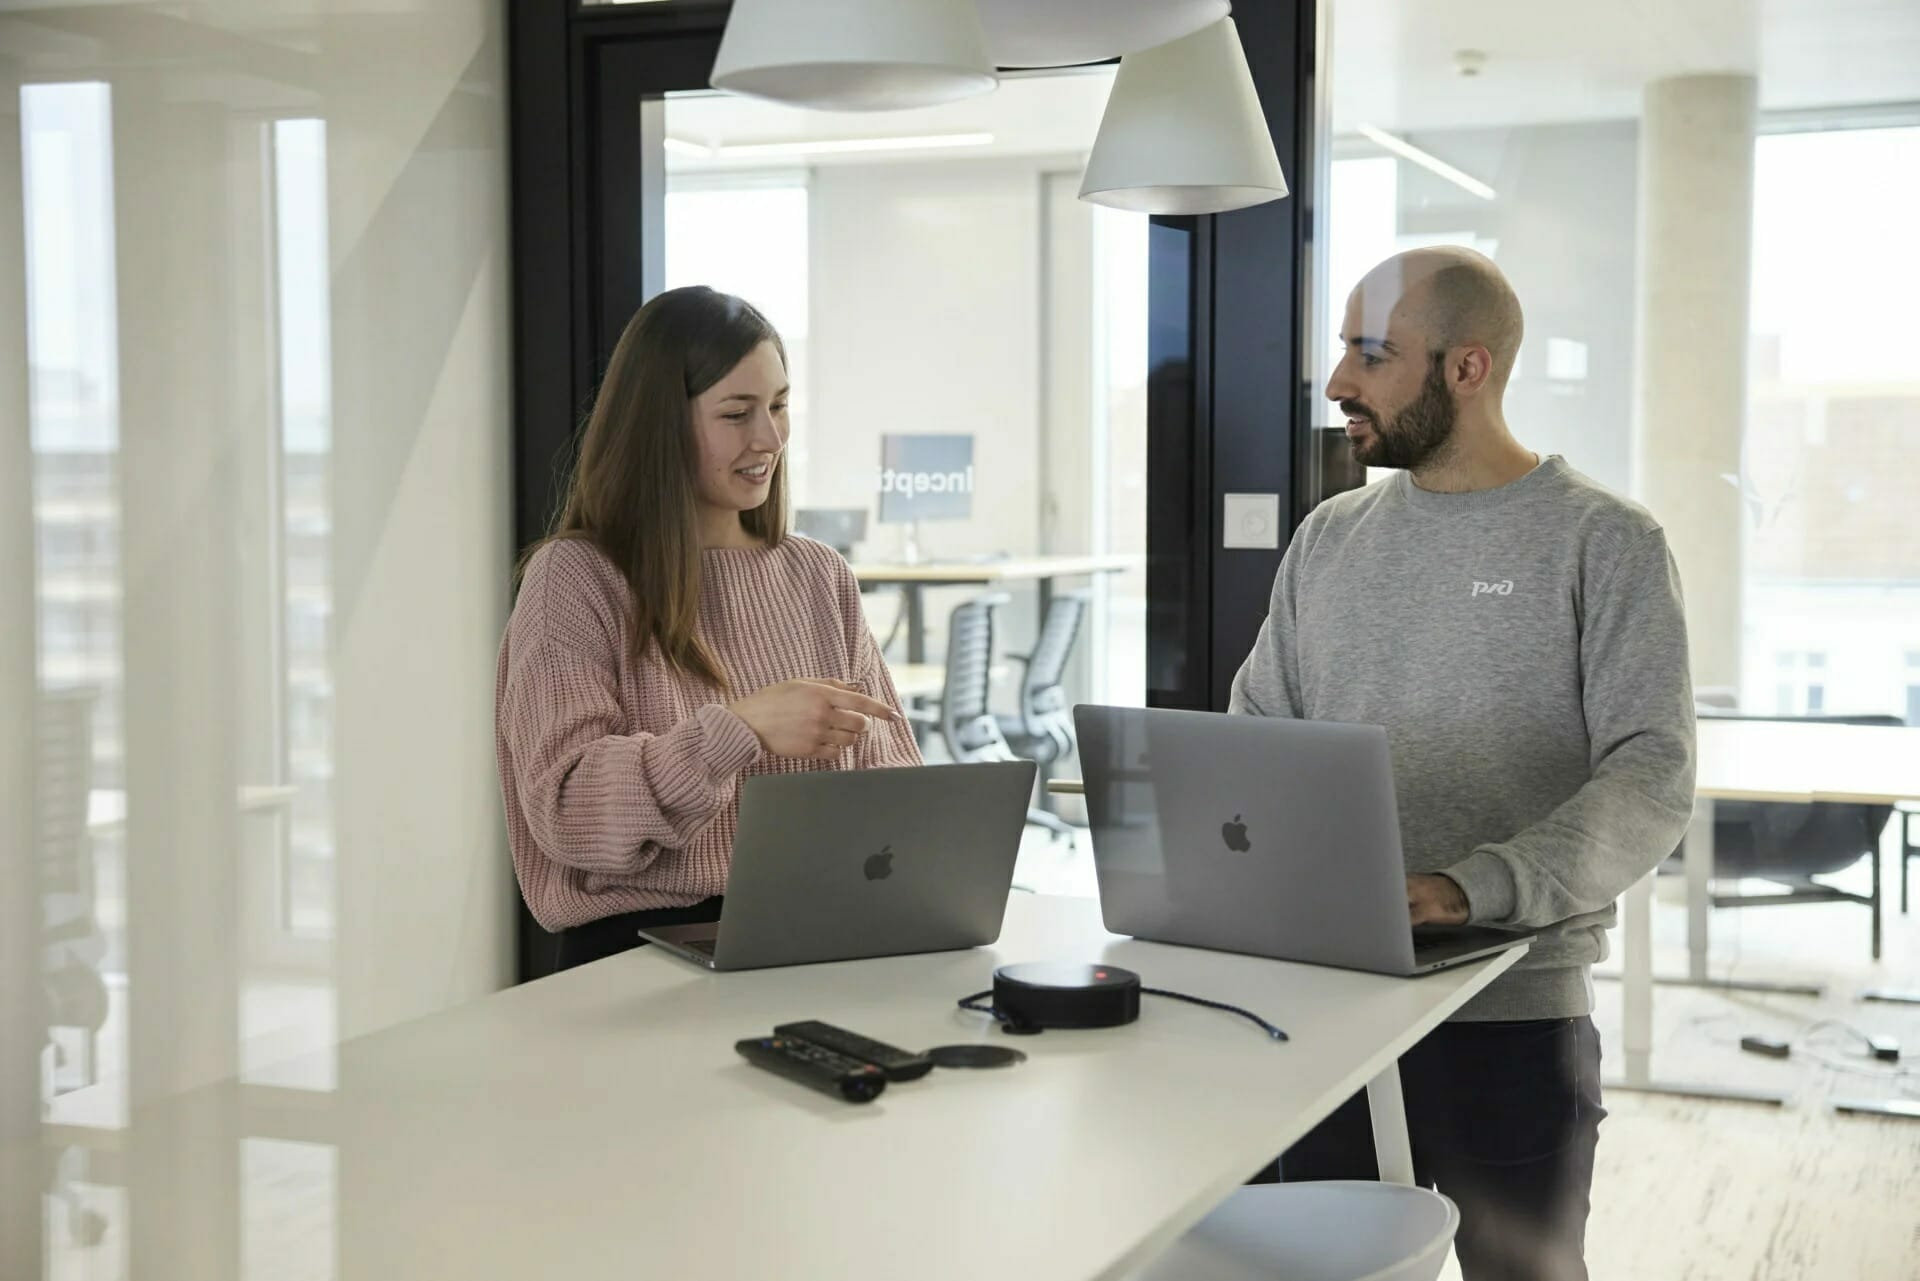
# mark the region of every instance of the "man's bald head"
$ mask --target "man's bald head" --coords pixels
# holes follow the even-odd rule
[[[1386,260],[1370,271],[1354,291],[1364,316],[1380,316],[1379,332],[1395,329],[1424,342],[1431,353],[1469,346],[1483,346],[1492,357],[1491,384],[1504,387],[1514,366],[1523,336],[1523,314],[1517,295],[1498,267],[1481,253],[1459,247],[1438,246],[1407,251]]]

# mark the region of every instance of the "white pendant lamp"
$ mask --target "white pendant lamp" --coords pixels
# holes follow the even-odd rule
[[[1229,15],[1230,0],[977,0],[994,62],[1000,67],[1051,67],[1081,65],[1130,54],[1186,36]]]
[[[989,92],[997,82],[974,0],[734,0],[710,81],[716,89],[803,107],[845,111],[877,111],[930,106]]]
[[[1229,17],[1186,37],[1122,58],[1079,192],[1083,200],[1120,209],[1151,214],[1208,214],[1243,208],[1284,197],[1288,191],[1233,20]]]

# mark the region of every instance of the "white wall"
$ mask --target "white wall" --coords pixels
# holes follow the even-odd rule
[[[1078,165],[1072,157],[1030,157],[820,166],[809,175],[809,338],[803,379],[809,406],[798,451],[806,506],[877,508],[875,474],[884,433],[966,432],[975,436],[976,486],[971,520],[922,525],[921,552],[929,558],[1144,550],[1144,336],[1133,353],[1123,335],[1144,327],[1145,225],[1123,227],[1077,199]],[[1066,678],[1070,697],[1137,701],[1142,695],[1144,575],[1095,581],[1096,604]],[[1041,625],[1035,587],[1009,584],[999,646],[1003,655],[1027,650]],[[948,611],[984,588],[966,587],[927,592],[928,658],[940,660]],[[870,523],[863,558],[892,560],[904,549],[905,528]],[[893,628],[898,598],[885,590],[868,596],[869,615],[883,639]],[[1015,710],[1020,666],[1008,662],[995,706]],[[1135,254],[1138,279],[1117,284],[1115,255]]]
[[[973,520],[923,526],[928,552],[951,557],[1037,547],[1039,537],[1040,181],[1029,165],[963,162],[938,165],[822,168],[813,176],[810,215],[811,362],[815,447],[810,451],[809,501],[821,506],[871,506],[883,433],[969,433],[975,436],[976,489]],[[869,549],[879,555],[899,550],[902,527],[870,526]]]
[[[806,486],[809,505],[874,508],[881,435],[892,433],[971,433],[974,437],[976,487],[971,521],[923,524],[922,553],[944,559],[1003,552],[1032,553],[1041,548],[1041,168],[1034,162],[951,161],[933,164],[822,167],[813,174],[810,211],[810,431]],[[1037,624],[1031,590],[1015,590],[1005,621],[1008,647],[1020,649]],[[971,593],[963,590],[928,593],[929,652],[937,658],[947,610]],[[902,551],[905,527],[870,524],[865,555],[891,559]],[[892,618],[892,604],[875,597],[871,614],[883,631]]]

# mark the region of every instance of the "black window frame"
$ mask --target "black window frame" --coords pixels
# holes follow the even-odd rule
[[[1318,136],[1314,113],[1318,6],[1305,0],[1237,0],[1234,15],[1291,194],[1287,199],[1218,216],[1155,219],[1150,242],[1173,250],[1153,255],[1149,309],[1168,319],[1150,332],[1148,580],[1149,705],[1224,711],[1233,677],[1257,635],[1284,548],[1222,550],[1224,494],[1277,493],[1289,533],[1306,515],[1303,461],[1311,444],[1309,322]],[[512,448],[515,554],[544,535],[554,512],[594,388],[626,318],[663,285],[665,170],[659,145],[661,93],[704,88],[730,5],[712,0],[673,0],[641,6],[580,4],[577,0],[515,0],[509,5],[514,405]],[[555,943],[521,907],[518,970],[523,981],[552,971]]]

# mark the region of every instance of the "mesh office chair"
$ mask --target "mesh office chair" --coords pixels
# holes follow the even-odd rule
[[[85,1048],[84,1085],[98,1080],[98,1036],[109,1014],[108,992],[98,969],[105,957],[105,940],[99,927],[88,821],[88,804],[91,785],[94,690],[84,688],[43,693],[37,708],[35,774],[36,886],[41,905],[42,970],[47,1038],[57,1068],[64,1065],[65,1049],[52,1037],[55,1029],[77,1030]],[[49,1157],[49,1194],[66,1205],[70,1233],[79,1244],[94,1245],[104,1238],[107,1219],[84,1204],[73,1185],[73,1163],[66,1151]]]
[[[1089,607],[1091,593],[1080,591],[1053,597],[1031,655],[1012,655],[1025,666],[1019,715],[998,717],[1000,730],[1018,756],[1034,760],[1043,767],[1041,809],[1053,813],[1051,797],[1044,790],[1044,768],[1074,753],[1075,743],[1070,701],[1064,687],[1065,672]]]
[[[1005,593],[981,595],[956,606],[950,617],[946,644],[945,681],[937,722],[939,734],[954,762],[965,763],[1027,759],[1011,747],[990,707],[993,662],[998,624],[997,611],[1011,600]],[[1069,836],[1074,829],[1054,814],[1030,807],[1026,822]]]
[[[1896,807],[1901,825],[1901,843],[1900,860],[1901,876],[1900,909],[1903,916],[1909,912],[1909,886],[1912,860],[1920,856],[1920,805],[1909,802]]]
[[[48,692],[40,698],[37,729],[36,814],[39,895],[42,907],[43,972],[48,990],[50,1027],[78,1030],[86,1047],[86,1080],[90,1085],[97,1075],[95,1040],[107,1017],[107,992],[97,969],[105,955],[105,941],[97,921],[96,894],[88,824],[88,802],[91,783],[93,690],[81,689]]]
[[[1822,802],[1808,804],[1722,800],[1715,807],[1713,875],[1719,879],[1767,880],[1783,887],[1779,891],[1759,894],[1715,893],[1712,900],[1714,907],[1776,906],[1798,903],[1852,902],[1867,906],[1871,913],[1871,955],[1877,961],[1882,953],[1880,838],[1894,811],[1891,806]],[[1702,719],[1901,726],[1898,716],[1782,716],[1705,714]],[[1862,895],[1817,882],[1813,877],[1845,871],[1865,857],[1872,863],[1871,893]]]

